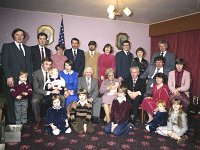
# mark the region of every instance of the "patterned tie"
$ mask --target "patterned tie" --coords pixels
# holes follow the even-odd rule
[[[133,90],[136,84],[136,79],[133,79]]]
[[[43,46],[41,49],[41,60],[43,60],[44,59],[44,55]]]
[[[76,51],[74,51],[74,60],[75,60],[77,55]]]
[[[164,57],[164,53],[162,52],[161,51],[161,56]]]
[[[24,51],[22,49],[21,44],[19,44],[19,49],[23,54],[24,56]]]
[[[88,92],[90,92],[91,88],[90,78],[88,76],[87,80],[87,84]]]

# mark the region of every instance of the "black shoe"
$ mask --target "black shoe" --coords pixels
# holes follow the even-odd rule
[[[95,124],[99,124],[101,121],[99,117],[93,117],[92,119],[92,123]]]
[[[136,118],[130,118],[129,121],[129,123],[135,125],[136,120],[134,119]]]

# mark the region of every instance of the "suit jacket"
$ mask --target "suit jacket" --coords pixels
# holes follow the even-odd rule
[[[180,92],[185,92],[185,94],[189,96],[190,80],[190,73],[188,71],[184,70],[181,82]],[[176,81],[174,80],[176,80],[175,77],[175,70],[169,72],[168,82],[168,86],[171,92],[174,92],[175,88]]]
[[[85,56],[83,50],[77,49],[77,55],[75,61],[74,58],[73,54],[72,49],[68,49],[66,50],[65,50],[64,54],[69,60],[73,61],[73,69],[74,71],[79,73],[79,77],[81,77],[83,73],[85,66]]]
[[[150,78],[153,76],[156,69],[156,66],[154,65],[149,65],[147,69],[140,77],[140,78],[147,79],[148,80],[147,85],[147,91],[146,89],[147,94],[151,93],[152,91],[151,90],[151,86],[154,82],[155,84],[155,79]],[[163,72],[167,77],[170,71],[170,69],[166,67],[163,67]]]
[[[172,53],[168,51],[167,51],[165,56],[166,62],[165,63],[165,67],[169,69],[170,71],[175,69],[175,55]],[[161,53],[160,50],[159,52],[155,52],[152,57],[151,60],[150,64],[152,65],[156,63],[154,63],[154,58],[161,55],[159,54]]]
[[[98,97],[99,88],[98,90],[98,80],[92,77],[91,80],[91,89],[89,93],[89,98],[90,96],[93,100],[94,99]],[[86,82],[86,78],[84,77],[80,77],[78,80],[78,89],[84,89],[88,90],[87,83]]]
[[[129,76],[130,78],[130,72],[131,62],[133,58],[133,55],[130,51],[128,56],[127,56],[124,51],[119,51],[121,52],[116,53],[115,59],[116,65],[116,77],[119,78],[117,77],[122,77],[124,79],[128,78]]]
[[[33,64],[33,71],[35,71],[41,68],[41,56],[40,52],[39,45],[37,45],[29,47],[31,48],[31,52]],[[51,50],[47,48],[45,48],[45,53],[47,58],[48,56],[50,59],[51,55]]]
[[[142,98],[146,90],[146,80],[144,79],[138,78],[136,82],[134,89],[133,86],[133,81],[131,77],[129,77],[129,78],[123,81],[122,84],[124,86],[129,90],[132,91],[140,91],[142,95],[141,96]],[[127,98],[131,99],[128,94],[127,93]]]
[[[4,75],[6,79],[10,77],[13,77],[15,84],[18,80],[18,79],[20,71],[24,70],[24,71],[28,72],[29,76],[28,77],[29,82],[32,82],[32,64],[31,53],[31,49],[27,46],[23,44],[23,45],[25,52],[25,57],[23,54],[18,48],[14,42],[10,43],[3,44],[2,49],[2,64]]]
[[[89,51],[88,51],[86,52],[85,53],[85,67],[92,67],[94,71],[93,77],[97,79],[98,79],[98,60],[100,53],[96,51],[95,52],[93,57],[90,56]]]
[[[33,94],[36,93],[36,94],[40,94],[44,96],[46,96],[47,91],[45,90],[44,89],[44,84],[45,84],[44,80],[44,76],[42,70],[43,69],[38,69],[40,70],[35,70],[37,71],[33,72]]]
[[[146,59],[142,58],[142,60],[140,63],[139,58],[135,57],[137,58],[133,58],[131,62],[131,67],[135,66],[139,67],[140,71],[140,75],[145,72],[148,66],[148,61]]]

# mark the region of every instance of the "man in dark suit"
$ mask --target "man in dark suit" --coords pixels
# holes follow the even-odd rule
[[[85,56],[83,50],[82,50],[78,48],[79,46],[79,40],[76,38],[72,38],[71,42],[72,48],[70,49],[65,50],[64,54],[69,60],[73,61],[73,65],[72,67],[74,71],[79,73],[79,77],[81,77],[83,73],[83,71],[85,67]]]
[[[32,46],[31,45],[31,50],[33,65],[33,71],[35,71],[39,69],[41,69],[41,62],[43,58],[48,57],[50,58],[51,56],[51,50],[45,47],[46,46],[48,37],[46,33],[41,33],[43,32],[39,33],[38,33],[37,37],[38,41],[38,45]]]
[[[15,99],[10,96],[10,88],[14,86],[14,84],[18,82],[19,73],[23,70],[23,71],[28,72],[29,76],[28,77],[29,82],[32,82],[32,68],[31,51],[29,47],[21,43],[25,40],[26,34],[24,30],[17,28],[12,33],[12,37],[14,40],[14,42],[5,44],[3,44],[2,51],[2,65],[3,69],[4,77],[5,80],[7,85],[6,89],[7,97],[7,109],[6,107],[7,113],[7,120],[9,124],[15,123],[15,119],[14,104]]]
[[[147,69],[140,77],[141,78],[146,79],[148,81],[147,84],[146,93],[144,94],[145,98],[146,96],[150,96],[152,92],[153,83],[155,83],[155,81],[154,76],[158,73],[164,73],[167,77],[170,71],[171,70],[167,67],[164,67],[165,62],[165,58],[161,56],[156,56],[158,57],[155,57],[154,61],[154,65],[149,65]]]
[[[138,115],[138,108],[140,105],[143,99],[143,96],[146,90],[146,80],[138,77],[140,72],[138,67],[136,65],[135,67],[131,67],[130,70],[131,77],[128,78],[122,82],[122,85],[126,87],[128,90],[127,99],[130,100],[131,104],[131,117],[130,121],[133,125],[135,124],[135,120]]]
[[[116,53],[115,59],[116,65],[116,76],[120,82],[130,77],[130,71],[129,71],[131,66],[131,62],[133,58],[133,54],[130,51],[130,42],[128,40],[124,40],[126,41],[123,41],[122,45],[123,49],[122,51]]]
[[[44,99],[48,99],[50,94],[60,94],[59,90],[57,89],[56,89],[52,91],[46,91],[44,85],[46,80],[47,81],[49,77],[49,71],[52,65],[52,60],[50,58],[46,57],[42,60],[41,68],[40,69],[33,72],[33,92],[32,99],[31,104],[32,102],[32,108],[35,118],[36,124],[34,125],[34,129],[39,129],[40,125],[41,118],[40,117],[40,104]]]
[[[99,93],[98,84],[98,80],[92,77],[94,73],[92,67],[86,67],[84,71],[84,77],[80,77],[78,83],[78,89],[85,89],[87,90],[89,94],[89,99],[90,97],[93,105],[93,117],[92,119],[93,123],[99,123],[100,121],[100,112],[102,103],[102,99],[98,97],[98,91]]]
[[[166,60],[165,65],[164,67],[168,68],[170,71],[175,69],[175,55],[172,53],[168,51],[167,52],[168,44],[166,41],[162,40],[158,42],[158,44],[160,51],[154,53],[151,59],[151,60],[150,64],[153,65],[154,63],[154,61],[155,57],[160,56],[166,57],[165,58]]]

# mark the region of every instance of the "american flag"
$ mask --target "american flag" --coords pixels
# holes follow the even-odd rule
[[[64,28],[63,19],[62,17],[61,23],[59,37],[59,41],[58,42],[59,44],[63,44],[65,47],[65,43],[64,32]]]

